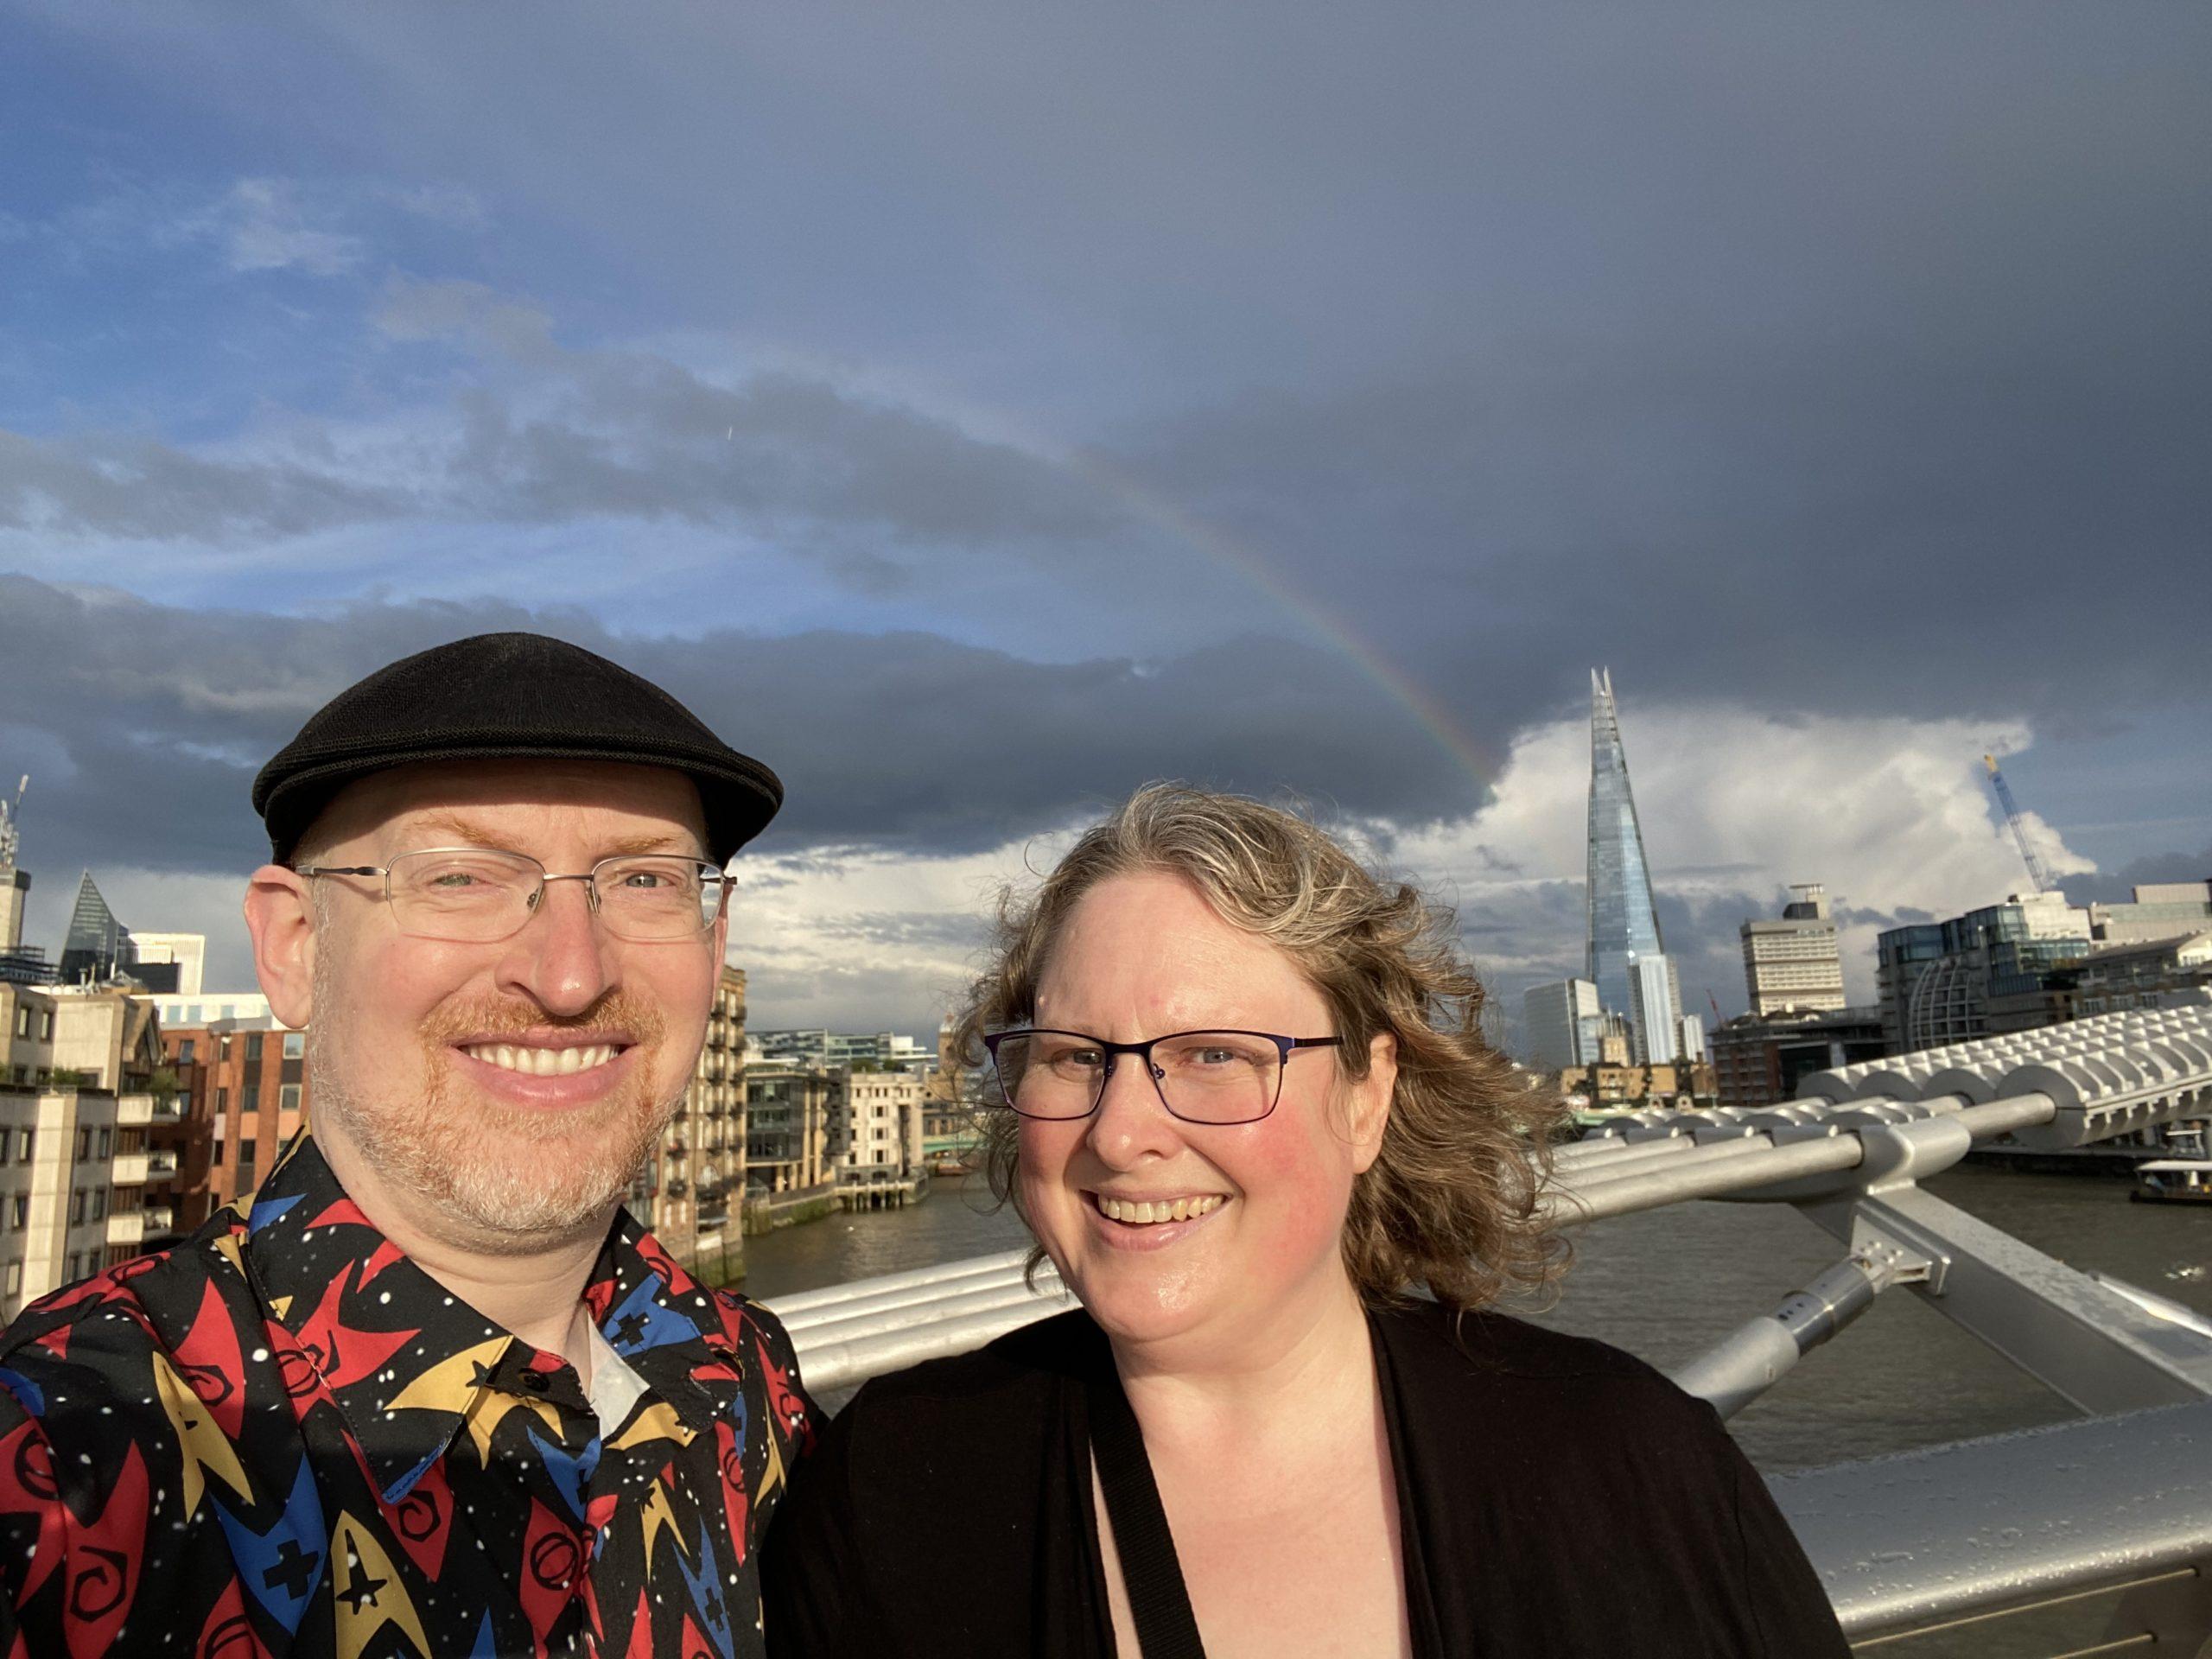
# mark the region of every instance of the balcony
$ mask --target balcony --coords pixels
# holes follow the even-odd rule
[[[177,1157],[174,1151],[163,1149],[146,1152],[122,1154],[114,1157],[111,1181],[116,1186],[144,1185],[149,1180],[167,1179],[175,1176],[178,1169]]]
[[[116,1122],[118,1128],[180,1123],[184,1117],[185,1103],[181,1096],[170,1096],[159,1098],[149,1094],[124,1094],[118,1097]]]
[[[143,1211],[110,1214],[105,1222],[105,1243],[109,1247],[124,1246],[134,1247],[143,1243],[145,1234],[145,1218]]]

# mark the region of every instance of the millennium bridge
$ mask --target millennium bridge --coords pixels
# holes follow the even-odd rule
[[[2212,995],[1810,1075],[1798,1100],[1770,1108],[1632,1114],[1562,1149],[1543,1204],[1561,1227],[1699,1198],[1789,1204],[1835,1238],[1842,1254],[1804,1287],[1671,1375],[1727,1417],[1778,1382],[1807,1351],[1834,1337],[1886,1291],[1902,1287],[1970,1332],[2083,1413],[2079,1421],[1768,1478],[1859,1650],[1886,1654],[2040,1653],[2061,1659],[2153,1650],[2212,1659],[2212,1321],[2163,1296],[2060,1262],[1923,1191],[1919,1184],[1986,1141],[2037,1151],[2078,1148],[2212,1109]],[[1019,1249],[776,1299],[812,1390],[835,1395],[874,1375],[969,1349],[1073,1304],[1048,1263],[1028,1281]]]

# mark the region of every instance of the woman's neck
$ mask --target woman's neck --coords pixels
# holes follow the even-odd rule
[[[1358,1294],[1339,1265],[1306,1295],[1287,1301],[1262,1317],[1220,1332],[1196,1331],[1152,1344],[1111,1339],[1117,1370],[1148,1445],[1157,1452],[1266,1442],[1289,1432],[1302,1437],[1339,1409],[1353,1409],[1373,1399],[1376,1385],[1370,1333]]]

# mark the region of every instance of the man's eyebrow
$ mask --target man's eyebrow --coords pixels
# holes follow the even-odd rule
[[[465,815],[442,810],[427,811],[412,820],[409,828],[453,837],[456,844],[505,851],[515,850],[501,837]],[[695,838],[686,834],[645,833],[620,837],[601,843],[601,857],[626,856],[667,852],[690,855],[695,851]]]

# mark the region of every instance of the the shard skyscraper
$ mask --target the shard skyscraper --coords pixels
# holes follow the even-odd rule
[[[1647,861],[1630,781],[1609,671],[1592,671],[1592,778],[1589,798],[1586,893],[1586,978],[1597,985],[1601,1008],[1633,1021],[1640,1010],[1634,963],[1664,955]],[[1675,1020],[1671,1007],[1652,1020],[1655,1026]],[[1670,1033],[1662,1045],[1670,1054],[1674,1039]]]

